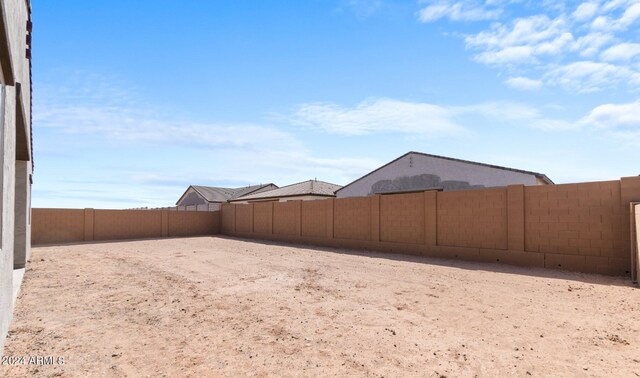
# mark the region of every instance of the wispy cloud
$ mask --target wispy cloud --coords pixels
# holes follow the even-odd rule
[[[369,17],[378,11],[383,7],[383,0],[343,0],[347,7],[349,7],[358,17],[363,18]]]
[[[572,14],[572,16],[575,20],[583,22],[592,19],[597,13],[599,9],[599,1],[593,1],[591,2],[587,2],[580,4]]]
[[[278,141],[280,145],[292,148],[299,147],[299,142],[293,136],[274,127],[247,123],[226,124],[222,123],[199,123],[184,119],[177,119],[169,113],[143,103],[135,98],[131,92],[109,83],[108,80],[96,79],[92,75],[87,77],[86,81],[72,91],[67,88],[53,88],[44,86],[42,95],[38,97],[41,101],[34,108],[34,123],[39,127],[46,128],[67,134],[99,136],[104,139],[125,142],[182,145],[206,147],[258,147],[262,141]]]
[[[536,80],[524,77],[514,77],[506,80],[505,83],[512,88],[525,91],[536,90],[542,87],[543,83],[539,80]]]
[[[364,101],[352,107],[347,107],[332,103],[312,103],[300,105],[290,118],[291,122],[296,125],[317,128],[334,134],[351,135],[361,135],[373,133],[401,133],[416,134],[433,137],[438,136],[460,134],[465,130],[452,120],[452,110],[435,104],[409,102],[383,98],[374,100]]]
[[[282,185],[314,177],[343,184],[381,163],[373,159],[336,156],[329,158],[316,156],[298,136],[285,130],[287,125],[272,125],[266,122],[241,123],[195,122],[184,116],[145,103],[133,88],[129,91],[125,84],[88,74],[79,74],[77,84],[66,87],[58,87],[41,84],[34,108],[37,151],[56,150],[54,139],[81,146],[89,141],[97,149],[90,158],[92,163],[101,172],[99,182],[87,181],[72,183],[73,177],[67,177],[65,171],[48,183],[48,188],[56,192],[39,191],[39,196],[48,196],[50,201],[68,206],[95,206],[90,202],[92,198],[105,206],[113,207],[119,203],[129,206],[129,200],[138,202],[139,206],[162,206],[172,204],[187,184],[201,184],[238,186],[267,182],[273,182]],[[130,167],[109,166],[109,160],[100,160],[115,153],[109,149],[117,145],[117,151],[138,151],[142,148],[154,155],[145,160],[139,151]],[[70,160],[83,161],[87,159],[80,151],[68,150]],[[112,201],[108,203],[103,197],[89,192],[96,188],[112,194]],[[85,188],[88,193],[79,196],[71,189]]]
[[[514,124],[527,128],[547,130],[562,130],[575,129],[579,127],[575,122],[547,118],[540,109],[525,104],[510,102],[490,102],[466,105],[452,105],[448,106],[429,103],[412,102],[389,99],[376,99],[362,102],[352,107],[341,106],[333,103],[324,103],[302,104],[289,116],[290,122],[301,127],[309,127],[332,134],[345,135],[360,135],[390,133],[400,133],[429,138],[462,138],[470,136],[477,127],[479,119],[488,120],[493,124]],[[532,87],[536,83],[526,83]],[[521,77],[522,81],[528,80]]]
[[[443,137],[452,138],[467,137],[473,133],[477,125],[487,121],[492,124],[516,125],[520,127],[548,131],[589,130],[603,132],[608,135],[624,132],[640,132],[640,102],[617,104],[605,104],[595,107],[582,117],[570,119],[555,118],[547,116],[544,109],[516,102],[492,102],[464,105],[441,105],[388,99],[367,100],[352,107],[341,106],[331,103],[302,104],[290,116],[291,122],[302,127],[311,127],[330,134],[349,135],[362,135],[382,133],[404,133],[416,136],[423,135],[433,138]],[[511,83],[524,89],[538,88],[540,84],[533,80],[525,78],[512,78]]]
[[[630,68],[606,63],[589,61],[578,61],[550,69],[543,77],[544,82],[553,85],[558,85],[570,90],[577,92],[593,92],[608,88],[629,85],[631,89],[635,90],[640,83],[640,73]]]
[[[455,21],[469,21],[490,20],[498,18],[502,12],[502,9],[488,6],[488,4],[473,0],[460,1],[446,0],[438,0],[434,1],[428,1],[426,6],[420,9],[418,13],[419,20],[423,22],[431,22],[446,18]]]
[[[610,47],[601,53],[600,58],[605,61],[621,61],[626,62],[632,60],[640,55],[640,43],[621,43]]]
[[[499,20],[515,2],[511,1],[444,1],[432,2],[419,13],[418,20],[422,22],[432,22],[438,19],[447,18],[452,21],[479,21],[497,19],[478,33],[466,35],[464,41],[467,48],[473,52],[472,60],[506,71],[511,75],[526,76],[544,85],[559,86],[571,92],[590,92],[602,90],[611,87],[605,83],[629,83],[628,90],[635,92],[640,72],[640,49],[632,29],[640,21],[640,2],[636,0],[589,1],[578,4],[571,2],[527,2],[524,8],[532,14],[505,21]],[[453,17],[464,9],[473,10],[473,14],[485,16],[472,18]],[[517,89],[523,89],[524,82],[513,81],[506,83]]]

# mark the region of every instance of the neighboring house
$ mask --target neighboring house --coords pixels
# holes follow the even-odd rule
[[[271,190],[257,193],[256,192],[235,198],[228,201],[234,203],[246,203],[264,201],[275,201],[284,202],[292,200],[314,200],[335,197],[335,191],[341,188],[341,186],[317,180],[309,180],[303,182],[297,183]]]
[[[191,185],[187,189],[176,203],[176,206],[191,206],[208,205],[208,210],[212,211],[219,210],[221,203],[225,203],[231,200],[244,195],[263,192],[278,188],[275,184],[271,183],[238,188],[228,188]]]
[[[507,186],[512,184],[539,185],[554,184],[545,174],[445,157],[416,152],[409,152],[356,180],[336,191],[337,198],[355,197],[386,193],[428,190],[430,189],[448,191]]]
[[[0,166],[0,207],[2,211],[0,224],[0,356],[11,319],[17,292],[22,281],[25,265],[30,253],[31,211],[31,188],[33,167],[32,152],[31,121],[31,11],[30,0],[1,0],[0,5],[0,124],[2,128],[0,135],[0,158],[3,162]]]

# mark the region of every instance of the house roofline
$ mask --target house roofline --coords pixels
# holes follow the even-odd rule
[[[186,190],[185,190],[181,196],[176,202],[176,206],[177,206],[191,188],[192,188],[202,196],[202,194],[197,191],[193,185],[189,185]]]
[[[304,194],[293,194],[277,196],[264,197],[254,198],[250,198],[244,199],[241,197],[231,200],[228,201],[228,203],[238,202],[243,201],[254,201],[271,200],[281,198],[299,197],[306,196],[317,196],[324,197],[335,198],[335,195],[329,194],[320,194],[310,193],[306,193]]]
[[[269,184],[264,184],[256,185],[256,188],[253,190],[249,192],[244,194],[243,196],[249,195],[254,193],[259,190],[263,188],[272,185],[276,188],[271,190],[279,189],[279,188],[276,184],[272,183],[267,183]],[[242,188],[238,188],[236,189],[241,189],[245,187],[240,187]],[[231,200],[227,200],[228,203]]]
[[[226,203],[230,201],[209,201],[204,194],[197,189],[196,185],[189,185],[188,187],[183,193],[176,203],[177,206],[186,194],[192,187],[194,191],[199,195],[208,203]],[[254,190],[250,192],[244,195],[248,195],[266,186],[272,185],[278,188],[277,184],[272,183],[268,183],[268,184],[259,185],[259,187]],[[240,187],[242,188],[238,188],[236,189],[241,189],[245,187]],[[220,187],[214,187],[217,188],[222,188]],[[229,189],[233,189],[231,188],[226,188]]]
[[[408,155],[413,154],[453,161],[482,166],[492,168],[499,169],[521,173],[533,175],[549,184],[554,184],[554,182],[548,178],[545,174],[529,171],[483,163],[460,159],[413,151],[410,151],[397,158],[370,172],[364,175],[339,189],[334,192],[335,193],[363,179],[401,159]]]
[[[283,189],[292,186],[297,185],[308,182],[320,182],[331,185],[339,186],[339,185],[332,183],[320,180],[315,179],[311,179],[307,180],[279,187],[278,188],[276,184],[276,189],[272,190]],[[335,191],[333,195],[325,194],[318,194],[314,193],[304,194],[294,194],[279,196],[263,197],[259,198],[277,198],[293,196],[306,195],[311,195],[328,196],[332,197],[335,196]],[[232,200],[237,200],[245,196],[251,195],[251,193],[247,193],[241,197],[236,198]],[[271,192],[266,190],[265,192],[257,193],[255,194],[261,194]],[[312,185],[312,191],[313,189],[313,183]]]

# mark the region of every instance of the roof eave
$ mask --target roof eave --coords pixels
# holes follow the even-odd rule
[[[555,184],[549,177],[544,174],[540,174],[535,177],[537,177],[542,180],[546,182],[548,184],[553,185]]]

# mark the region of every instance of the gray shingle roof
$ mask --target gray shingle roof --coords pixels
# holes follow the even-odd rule
[[[265,191],[258,193],[253,193],[233,199],[238,201],[243,200],[247,200],[264,199],[286,197],[306,195],[313,195],[333,197],[336,190],[341,189],[340,185],[325,182],[316,180],[310,180],[298,183],[297,183],[271,190]]]
[[[278,187],[271,183],[269,184],[263,184],[238,188],[233,188],[213,187],[192,185],[191,187],[209,202],[225,202],[247,194],[256,193]]]
[[[236,189],[228,188],[216,187],[198,186],[192,185],[193,189],[197,192],[209,202],[226,202],[230,198],[231,198],[235,190]]]
[[[230,199],[234,199],[245,195],[258,193],[271,190],[279,188],[278,186],[270,183],[270,184],[259,185],[251,186],[235,189],[233,194]]]

